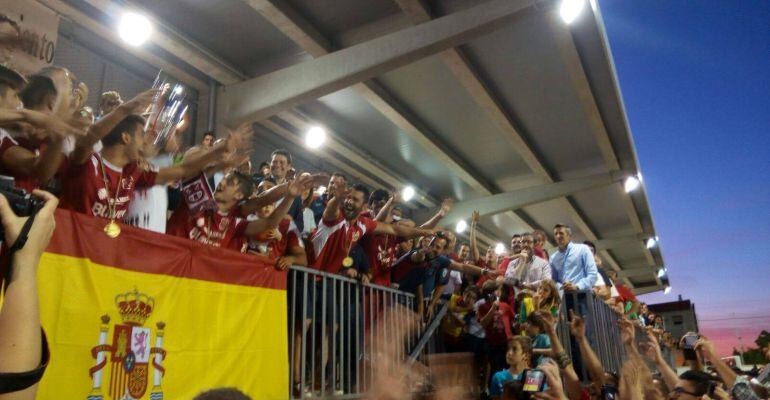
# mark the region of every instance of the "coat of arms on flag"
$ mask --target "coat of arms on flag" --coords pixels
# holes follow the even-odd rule
[[[86,400],[101,400],[105,398],[115,400],[139,400],[146,394],[150,370],[149,365],[151,359],[154,371],[153,386],[149,399],[160,400],[164,397],[161,388],[161,380],[166,370],[160,365],[167,353],[162,348],[165,322],[156,322],[155,347],[151,347],[152,328],[143,326],[153,311],[155,300],[147,295],[135,290],[115,296],[115,304],[122,320],[122,324],[115,324],[113,331],[111,344],[107,343],[110,319],[109,315],[102,315],[98,345],[92,348],[91,352],[97,363],[89,371],[94,383]],[[109,377],[103,377],[107,363],[108,354],[110,363]],[[108,379],[109,387],[106,393],[102,392],[103,379]]]

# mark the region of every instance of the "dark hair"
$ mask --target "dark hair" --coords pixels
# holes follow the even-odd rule
[[[193,400],[251,400],[251,398],[239,390],[235,388],[217,388],[219,389],[214,389],[203,392],[194,397]]]
[[[368,204],[370,205],[374,204],[374,203],[382,200],[386,200],[389,198],[389,194],[386,190],[382,189],[377,189],[372,192],[370,196],[369,195]]]
[[[596,252],[596,248],[595,244],[592,241],[586,240],[582,243],[585,245],[589,247],[595,252]]]
[[[8,16],[6,14],[0,13],[0,23],[7,23],[11,25],[20,35],[21,31],[20,27],[16,21],[12,19]]]
[[[470,244],[467,242],[463,242],[461,243],[460,243],[459,247],[466,246],[470,247]]]
[[[260,170],[265,167],[269,167],[271,165],[267,162],[264,162],[264,161],[259,165],[258,170]]]
[[[709,387],[713,379],[710,374],[700,371],[689,370],[682,373],[679,377],[680,379],[689,381],[693,383],[696,389],[697,396],[701,396],[707,394],[709,390]]]
[[[553,228],[553,230],[558,230],[556,229],[562,228],[566,229],[570,234],[571,232],[571,227],[567,225],[559,223],[560,224],[556,224]]]
[[[57,95],[57,90],[52,79],[46,76],[38,75],[32,75],[27,84],[19,94],[25,108],[32,109],[42,106],[48,97]]]
[[[512,240],[514,238],[520,237],[523,235],[516,233],[518,234],[515,234],[512,236]]]
[[[536,311],[527,316],[526,322],[539,328],[542,333],[546,331],[546,326],[547,322],[544,319],[541,311]]]
[[[352,186],[353,191],[358,191],[363,193],[365,199],[370,197],[370,192],[368,188],[362,184],[359,183]]]
[[[509,350],[513,350],[513,344],[518,343],[521,348],[523,353],[532,356],[533,346],[533,340],[526,336],[513,336],[509,341],[508,339],[507,348]]]
[[[22,74],[15,70],[4,66],[0,65],[0,88],[4,95],[6,89],[12,89],[17,92],[21,90],[25,84],[26,80]]]
[[[478,299],[479,296],[480,298],[481,292],[481,291],[477,286],[473,285],[469,285],[463,292],[465,294],[470,293],[474,293]]]
[[[334,177],[341,177],[346,182],[348,182],[348,180],[347,176],[342,173],[338,172],[336,172],[331,175],[332,179]]]
[[[216,135],[214,131],[207,131],[203,134],[202,138],[205,138],[207,136],[211,136],[212,138],[216,138]]]
[[[246,200],[254,191],[254,184],[251,176],[245,174],[239,171],[235,170],[230,173],[228,177],[236,180],[239,186],[239,190]]]
[[[123,132],[133,133],[136,130],[138,126],[143,128],[145,121],[141,116],[135,115],[128,115],[115,126],[106,136],[101,139],[104,147],[114,146],[121,143]]]
[[[277,155],[279,155],[283,156],[287,159],[288,163],[289,164],[293,164],[292,157],[289,151],[285,149],[277,149],[271,153],[271,159]],[[367,192],[367,198],[368,196],[368,190]]]

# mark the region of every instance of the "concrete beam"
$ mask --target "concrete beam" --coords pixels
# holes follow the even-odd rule
[[[42,4],[48,7],[63,17],[72,21],[87,30],[109,41],[123,51],[127,52],[140,59],[157,68],[162,69],[167,73],[186,85],[196,89],[201,94],[206,94],[209,90],[209,84],[190,74],[186,71],[170,62],[142,47],[133,47],[128,45],[120,38],[115,30],[104,25],[84,13],[61,0],[37,0]]]
[[[314,99],[390,71],[446,49],[453,47],[500,28],[515,18],[519,12],[535,4],[536,0],[493,0],[484,4],[354,46],[328,55],[243,82],[226,87],[221,98],[223,114],[227,116],[229,124],[233,126],[250,121],[255,122],[266,118],[308,99]]]
[[[300,14],[283,0],[243,0],[254,9],[263,17],[309,54],[316,58],[320,57],[327,54],[332,51],[332,44]]]
[[[150,39],[152,43],[167,51],[208,76],[223,84],[232,84],[248,78],[243,73],[208,50],[201,45],[186,37],[167,24],[154,17],[149,11],[131,1],[116,2],[111,0],[85,0],[89,4],[117,22],[123,12],[129,10],[135,10],[147,16],[156,27]]]
[[[438,136],[433,132],[413,113],[377,82],[372,80],[356,84],[351,87],[368,103],[424,149],[429,154],[444,164],[448,171],[458,177],[481,195],[490,195],[499,191],[493,184],[481,178],[469,165],[451,149],[436,140]],[[316,30],[300,13],[293,9],[284,0],[244,0],[265,18],[308,53],[317,58],[333,52],[333,45]],[[369,26],[360,27],[361,31],[353,35],[357,37],[354,44],[359,44],[409,27],[409,22],[397,14],[390,17],[384,22],[378,21]],[[511,218],[519,224],[531,228],[528,222],[518,214],[510,212]]]
[[[473,211],[479,211],[481,216],[492,215],[507,211],[517,210],[530,205],[540,203],[583,191],[612,184],[616,181],[611,174],[602,173],[588,177],[552,183],[521,189],[511,192],[497,194],[456,203],[452,210],[441,222],[441,226],[451,226],[463,219],[467,219]]]
[[[622,270],[618,272],[618,276],[622,278],[636,277],[650,274],[657,277],[657,268],[653,266],[642,266],[640,267],[636,267]]]
[[[652,293],[662,291],[666,288],[662,285],[657,285],[655,286],[650,286],[639,288],[634,288],[633,290],[634,294],[638,296],[640,295]]]
[[[643,234],[636,234],[622,237],[614,238],[602,239],[594,242],[598,251],[599,250],[610,249],[623,246],[636,245],[641,245],[647,247],[645,242],[650,236]],[[654,261],[652,262],[647,263],[654,266]]]
[[[549,172],[536,152],[532,149],[519,128],[513,123],[513,116],[505,110],[480,78],[471,64],[457,49],[448,49],[440,54],[444,62],[460,83],[479,106],[502,131],[515,149],[537,177],[548,183],[555,182],[554,176]],[[396,0],[404,13],[416,24],[431,20],[432,16],[426,6],[419,0]],[[565,210],[578,228],[592,241],[598,238],[568,198],[560,198],[557,203]],[[600,254],[614,270],[619,270],[620,266],[610,253],[601,250]],[[618,167],[608,169],[612,172]]]
[[[340,135],[325,127],[327,134],[327,141],[324,146],[335,152],[345,159],[349,160],[351,164],[363,169],[371,173],[385,183],[385,185],[372,186],[376,188],[384,186],[397,190],[401,189],[409,184],[408,178],[403,177],[381,165],[369,155],[362,154],[357,150],[340,139]],[[323,125],[307,116],[295,111],[281,112],[277,116],[295,127],[300,131],[305,131],[314,126],[323,126]],[[437,202],[430,199],[425,191],[416,188],[415,201],[416,202],[426,207],[432,207],[437,206]]]
[[[347,175],[350,179],[354,179],[371,186],[379,186],[384,183],[374,180],[367,175],[362,173],[360,169],[355,168],[341,160],[336,154],[331,152],[324,148],[315,152],[316,156],[334,167],[341,172]],[[290,130],[271,120],[267,119],[260,122],[259,124],[269,131],[289,142],[304,148],[304,140],[295,133]]]
[[[513,148],[518,152],[522,159],[537,176],[546,180],[551,180],[549,174],[540,158],[529,145],[527,141],[515,126],[511,118],[478,75],[471,63],[457,48],[451,48],[440,53],[440,57],[444,63],[477,104],[489,117],[505,135]],[[395,0],[398,5],[414,24],[420,24],[432,20],[433,17],[427,7],[419,0]]]

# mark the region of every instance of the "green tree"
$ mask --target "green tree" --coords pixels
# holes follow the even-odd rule
[[[747,365],[762,365],[770,362],[765,356],[763,350],[766,346],[770,345],[770,332],[763,330],[754,342],[757,344],[758,348],[750,348],[743,353],[743,363]],[[737,349],[734,349],[733,355],[738,355],[740,354]]]

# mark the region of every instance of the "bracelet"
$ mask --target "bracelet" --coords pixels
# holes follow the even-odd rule
[[[571,360],[564,350],[562,351],[556,355],[556,361],[560,369],[564,369],[565,368],[571,364]]]

